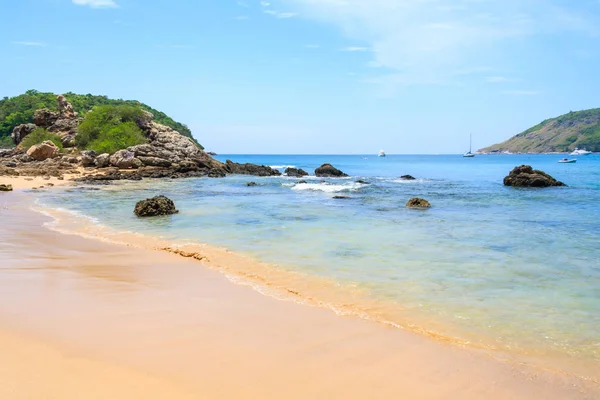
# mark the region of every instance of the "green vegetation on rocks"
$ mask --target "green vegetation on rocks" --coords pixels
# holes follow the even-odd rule
[[[61,150],[63,149],[63,145],[61,141],[61,137],[55,133],[49,132],[45,129],[41,128],[36,128],[35,130],[25,137],[19,145],[20,148],[26,150],[34,145],[39,144],[45,141],[51,141]]]
[[[144,112],[141,108],[127,105],[105,105],[94,107],[94,109],[86,114],[84,119],[77,129],[76,143],[78,147],[93,150],[98,154],[105,153],[113,153],[121,149],[147,142],[141,130],[137,125],[135,121],[144,117]]]
[[[11,144],[10,136],[14,128],[20,124],[33,123],[33,115],[36,110],[46,108],[52,111],[58,111],[56,99],[57,95],[53,93],[45,92],[39,92],[35,90],[30,90],[23,94],[12,98],[6,97],[0,100],[0,147],[7,147]],[[111,99],[105,96],[99,96],[88,94],[82,95],[69,92],[64,94],[67,101],[71,103],[74,109],[80,116],[84,116],[85,114],[96,106],[110,105],[115,106],[123,105],[136,107],[151,112],[154,116],[154,121],[167,126],[192,139],[202,148],[204,148],[195,141],[190,130],[185,124],[175,121],[164,113],[152,108],[146,104],[136,101],[131,100]]]
[[[482,151],[505,151],[525,153],[566,152],[572,151],[576,148],[584,148],[590,151],[600,152],[600,108],[567,113],[558,117],[545,120],[504,142],[482,149]]]

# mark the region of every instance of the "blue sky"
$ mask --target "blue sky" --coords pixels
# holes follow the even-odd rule
[[[198,140],[211,150],[224,153],[376,153],[381,147],[389,153],[459,153],[467,150],[469,133],[473,135],[473,147],[478,148],[503,140],[547,118],[573,110],[600,107],[600,0],[128,0],[7,0],[0,3],[3,24],[0,96],[13,96],[28,90],[104,94],[110,97],[141,100],[189,125]]]

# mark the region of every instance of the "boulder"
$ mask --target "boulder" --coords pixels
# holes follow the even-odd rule
[[[136,118],[135,122],[139,128],[145,131],[151,129],[152,127],[151,123],[152,123],[154,116],[152,113],[145,110],[142,110],[142,115]]]
[[[150,166],[165,167],[169,167],[173,164],[171,162],[165,159],[157,157],[150,157],[141,156],[137,157],[141,162],[143,165]]]
[[[257,186],[257,183],[255,182],[248,182],[246,185],[246,186],[251,187]]]
[[[360,179],[355,182],[361,184],[365,185],[369,185],[370,183],[366,181]]]
[[[318,177],[347,177],[348,175],[344,173],[327,162],[315,170],[315,175]]]
[[[136,205],[134,211],[135,215],[139,217],[144,217],[175,214],[179,212],[176,208],[173,201],[163,195],[159,195],[152,198],[140,201]]]
[[[13,189],[12,185],[8,184],[0,184],[0,192],[5,192],[12,191]]]
[[[75,136],[78,125],[79,127],[80,120],[76,118],[65,118],[61,116],[51,125],[47,127],[47,131],[56,133],[62,136],[70,135]]]
[[[81,154],[81,161],[83,166],[86,167],[91,167],[97,165],[95,164],[96,152],[92,150],[87,150],[89,151],[82,151]]]
[[[76,146],[75,137],[77,135],[73,134],[67,134],[61,137],[61,142],[65,148],[71,148]]]
[[[138,168],[143,165],[140,160],[135,158],[135,154],[133,152],[126,150],[119,150],[109,157],[109,164],[120,169],[125,169]]]
[[[226,164],[225,167],[226,171],[232,174],[238,174],[260,176],[278,176],[282,174],[279,171],[270,167],[262,165],[261,166],[253,164],[248,163],[244,164],[235,163],[230,160],[226,160]]]
[[[97,168],[104,168],[109,166],[110,164],[110,156],[108,153],[104,153],[99,155],[95,158],[95,164]]]
[[[294,167],[287,167],[284,172],[287,176],[294,177],[298,177],[307,176],[308,174],[307,172],[302,169],[292,168]]]
[[[421,198],[412,198],[407,202],[406,207],[409,208],[430,208],[431,204],[426,200]]]
[[[52,158],[58,157],[60,151],[58,147],[54,143],[50,141],[45,141],[39,144],[30,147],[27,151],[27,155],[33,159],[37,161],[43,161],[47,159]]]
[[[307,184],[307,181],[305,180],[300,180],[296,183],[299,184]]]
[[[40,127],[44,128],[48,128],[54,124],[58,119],[60,115],[47,109],[41,109],[35,111],[34,116],[34,124]]]
[[[567,186],[562,182],[558,181],[544,172],[539,170],[534,170],[530,165],[522,165],[514,168],[504,179],[504,185],[508,186],[523,187],[539,187],[562,186]]]
[[[77,114],[74,110],[72,106],[66,99],[63,95],[58,95],[57,98],[59,113],[62,117],[69,119],[76,118]]]
[[[400,178],[400,179],[405,180],[415,180],[416,178],[412,177],[414,176],[408,175],[402,175]]]
[[[340,195],[336,195],[331,198],[336,199],[349,199],[352,197]]]
[[[36,129],[36,125],[34,124],[29,123],[27,124],[22,124],[15,127],[11,135],[14,144],[17,145],[28,135]]]

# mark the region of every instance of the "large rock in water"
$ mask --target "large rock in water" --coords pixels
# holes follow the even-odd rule
[[[58,157],[60,149],[51,141],[45,141],[41,143],[30,147],[27,151],[27,155],[33,159],[37,161],[43,161],[50,158],[54,158]]]
[[[307,172],[302,169],[292,168],[294,167],[287,167],[284,172],[287,176],[294,177],[298,177],[307,176],[308,174]]]
[[[34,124],[29,123],[27,124],[22,124],[15,127],[11,135],[14,144],[17,145],[28,135],[36,129],[36,125]]]
[[[523,187],[539,187],[562,186],[567,186],[562,182],[558,181],[551,176],[540,170],[534,170],[530,165],[520,165],[522,166],[515,167],[504,180],[504,185],[508,186]]]
[[[430,208],[431,204],[426,200],[421,198],[412,198],[407,202],[406,207],[409,208]]]
[[[230,160],[226,160],[226,164],[225,167],[226,171],[232,174],[252,175],[257,176],[278,176],[282,174],[279,171],[270,167],[262,165],[261,166],[253,164],[248,163],[244,164],[235,163]]]
[[[334,167],[331,164],[327,163],[321,166],[315,170],[315,175],[318,177],[347,177],[348,175],[344,173],[340,170]]]
[[[140,201],[136,205],[134,211],[135,215],[139,217],[146,217],[153,216],[168,215],[175,214],[179,212],[176,208],[172,200],[162,195],[160,195],[152,198]]]

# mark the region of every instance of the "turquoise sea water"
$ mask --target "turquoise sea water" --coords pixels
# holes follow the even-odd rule
[[[332,279],[343,287],[359,288],[366,297],[383,305],[375,313],[401,325],[412,324],[474,344],[481,343],[501,349],[539,355],[552,354],[571,360],[585,359],[594,363],[600,362],[600,155],[580,156],[576,164],[558,164],[559,155],[491,155],[468,158],[452,155],[426,156],[358,156],[231,155],[217,157],[278,167],[295,166],[309,171],[327,161],[352,176],[344,179],[305,178],[308,184],[297,184],[298,178],[233,176],[221,179],[206,178],[111,184],[112,190],[62,189],[39,195],[43,204],[64,208],[95,218],[99,222],[115,229],[161,236],[173,242],[204,242],[230,248],[291,271]],[[541,169],[569,185],[565,188],[523,189],[504,187],[501,180],[514,167],[523,163]],[[171,217],[139,220],[131,214],[136,201],[162,193],[173,199],[182,213]],[[434,205],[429,211],[410,210],[403,207],[410,197],[424,197]],[[418,180],[405,182],[397,177],[411,173]],[[365,186],[355,182],[359,177],[371,183]],[[258,186],[246,187],[248,181],[258,182]],[[350,199],[333,199],[340,194]]]

